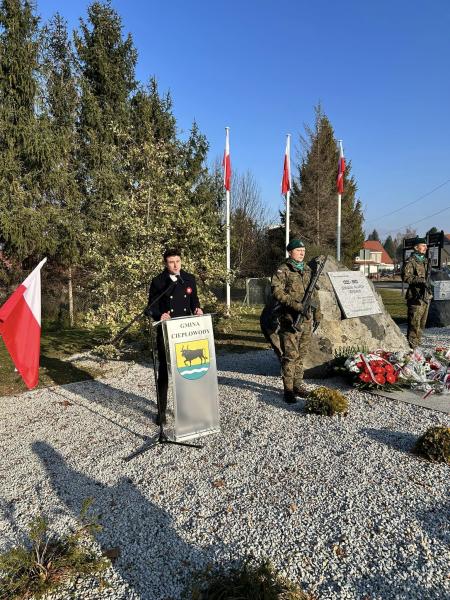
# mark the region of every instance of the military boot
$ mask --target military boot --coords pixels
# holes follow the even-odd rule
[[[293,391],[294,395],[301,398],[305,398],[308,396],[309,392],[307,388],[302,384],[297,384],[299,385],[294,385]]]
[[[295,395],[293,391],[291,390],[284,390],[284,401],[289,404],[295,404],[296,402]]]

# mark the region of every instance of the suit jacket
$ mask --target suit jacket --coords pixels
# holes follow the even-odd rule
[[[198,297],[195,277],[191,274],[181,270],[180,275],[176,282],[173,282],[166,268],[162,273],[152,279],[150,286],[148,305],[155,301],[158,296],[163,293],[160,299],[151,307],[150,312],[153,319],[157,321],[161,320],[161,315],[166,312],[172,317],[180,317],[194,314],[195,309],[200,307],[200,303]]]

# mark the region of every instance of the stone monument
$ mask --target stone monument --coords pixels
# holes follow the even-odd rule
[[[409,351],[409,345],[405,337],[384,307],[381,297],[377,294],[371,281],[366,279],[362,282],[360,272],[351,272],[332,257],[328,256],[318,284],[318,291],[323,318],[319,327],[313,335],[309,353],[305,361],[305,377],[317,377],[327,374],[329,365],[338,350],[350,347],[366,348],[370,351],[382,348],[391,351]],[[334,273],[333,279],[342,282],[335,287],[341,295],[340,302],[328,273]],[[364,303],[365,315],[346,318],[343,308],[350,314],[359,314]],[[276,343],[275,335],[271,335],[272,346]],[[355,300],[352,308],[352,296]],[[342,278],[337,274],[343,272]]]

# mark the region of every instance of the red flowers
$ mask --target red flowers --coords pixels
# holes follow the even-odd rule
[[[386,360],[388,353],[379,353],[379,358],[374,358],[374,355],[371,355],[370,360],[362,360],[354,364],[360,371],[358,378],[364,383],[374,383],[378,385],[393,384],[397,383],[398,379],[398,372],[393,365]],[[361,354],[361,360],[363,357]]]

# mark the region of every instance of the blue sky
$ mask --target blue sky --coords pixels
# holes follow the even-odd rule
[[[344,139],[344,150],[358,184],[368,232],[376,227],[382,238],[411,224],[422,234],[433,225],[450,232],[450,4],[447,0],[380,0],[376,2],[316,0],[248,0],[221,2],[214,0],[113,0],[112,5],[122,18],[125,33],[131,32],[139,55],[137,78],[144,83],[155,74],[162,91],[170,90],[181,135],[186,135],[194,118],[209,141],[211,160],[223,153],[225,125],[229,125],[232,165],[240,171],[251,170],[261,189],[264,203],[273,214],[282,206],[280,184],[286,133],[291,133],[294,148],[305,123],[313,123],[313,106],[320,101],[335,130],[336,137]],[[37,11],[45,21],[58,10],[66,18],[71,29],[77,26],[79,17],[85,17],[89,1],[75,0],[64,4],[55,0],[37,0]],[[384,216],[426,194],[425,198],[389,216]],[[428,193],[445,182],[438,190]]]

